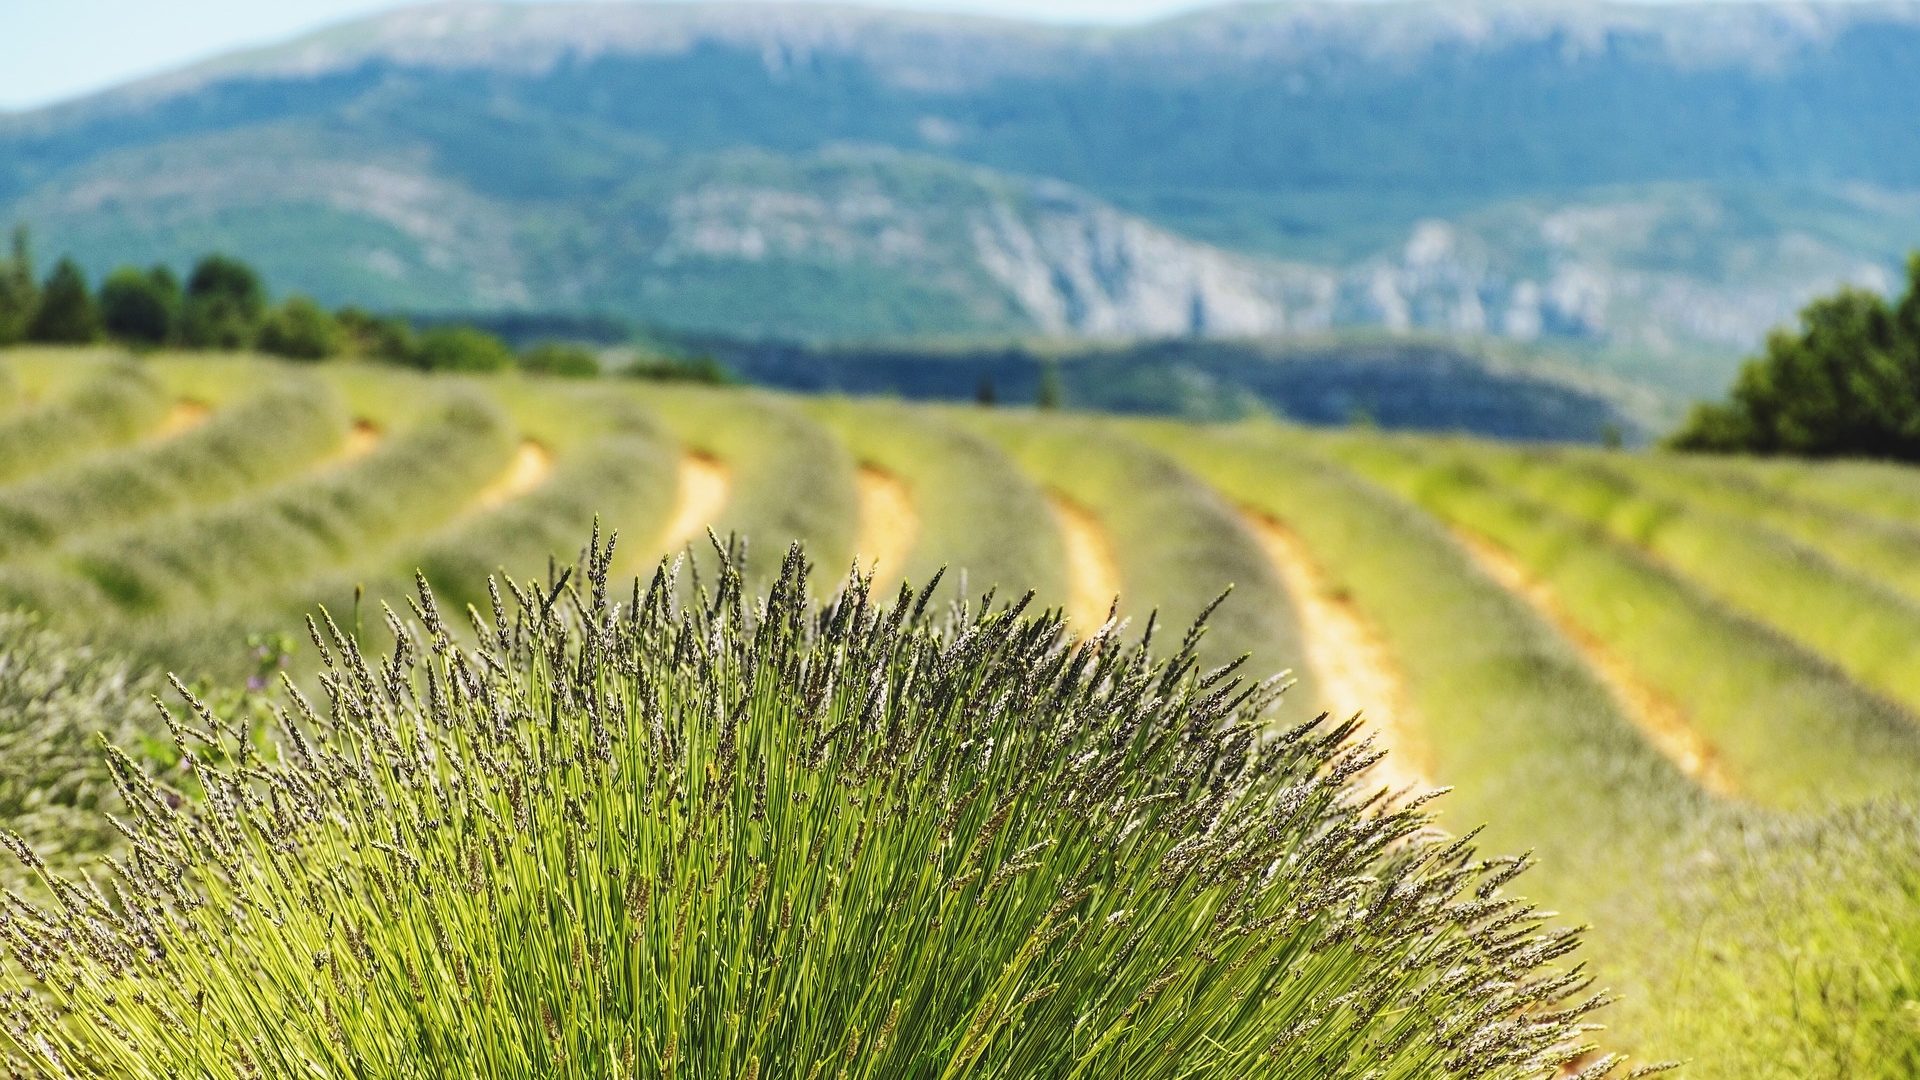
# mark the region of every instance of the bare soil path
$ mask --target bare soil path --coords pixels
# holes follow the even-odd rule
[[[1066,551],[1069,581],[1066,615],[1079,633],[1090,634],[1104,624],[1115,598],[1121,591],[1122,577],[1114,548],[1103,524],[1092,511],[1057,491],[1049,493],[1049,504]]]
[[[1338,718],[1361,714],[1366,730],[1388,754],[1370,770],[1374,777],[1392,789],[1423,793],[1434,787],[1425,747],[1407,723],[1409,711],[1403,680],[1385,642],[1347,594],[1332,583],[1299,537],[1282,522],[1264,513],[1248,510],[1243,514],[1294,603],[1300,621],[1307,662],[1317,679],[1326,708]]]
[[[154,432],[154,438],[171,438],[198,427],[212,416],[212,408],[204,402],[194,399],[180,399],[173,404]]]
[[[535,489],[546,480],[553,470],[553,455],[547,447],[533,440],[523,440],[516,449],[508,468],[500,477],[482,489],[475,497],[475,509],[482,511],[492,510]]]
[[[677,485],[674,508],[655,545],[656,552],[667,553],[677,551],[696,539],[718,518],[728,501],[732,485],[731,472],[720,460],[705,454],[694,452],[683,455],[677,467]]]
[[[365,457],[380,445],[384,434],[376,423],[362,418],[354,421],[333,459],[334,464],[345,464]]]
[[[1691,726],[1685,709],[1669,695],[1642,679],[1632,666],[1562,609],[1551,587],[1498,545],[1458,528],[1453,533],[1483,571],[1504,588],[1525,600],[1572,645],[1612,692],[1626,714],[1657,749],[1704,789],[1722,796],[1737,792],[1712,743]]]
[[[903,574],[905,565],[919,537],[920,521],[911,490],[897,475],[875,466],[862,464],[856,474],[856,491],[858,502],[858,533],[855,546],[856,560],[863,568],[872,570],[877,592],[881,585],[893,586]]]

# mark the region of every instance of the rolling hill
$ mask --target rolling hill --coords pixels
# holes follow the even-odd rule
[[[96,271],[123,259],[178,261],[217,246],[257,259],[272,279],[328,300],[403,309],[600,311],[680,330],[820,341],[939,336],[1274,337],[1372,327],[1580,345],[1630,377],[1685,394],[1718,390],[1732,357],[1814,294],[1845,280],[1883,288],[1920,234],[1920,136],[1905,105],[1920,91],[1920,3],[1541,4],[1484,0],[1456,5],[1296,3],[1228,7],[1125,30],[1061,27],[806,5],[450,4],[403,10],[50,108],[0,118],[0,216],[32,221],[48,250],[73,250]]]

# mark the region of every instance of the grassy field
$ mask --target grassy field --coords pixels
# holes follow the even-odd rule
[[[444,611],[486,606],[486,575],[502,567],[558,585],[595,528],[619,535],[613,600],[661,556],[686,551],[699,575],[713,572],[706,530],[747,539],[747,579],[774,580],[789,542],[804,542],[823,597],[856,565],[885,593],[947,570],[939,602],[1034,598],[1084,635],[1100,630],[1114,601],[1132,636],[1148,627],[1170,653],[1192,619],[1230,588],[1197,646],[1205,664],[1247,663],[1255,677],[1293,669],[1273,723],[1351,714],[1390,756],[1361,779],[1403,801],[1439,785],[1438,822],[1495,852],[1532,853],[1529,896],[1592,930],[1579,959],[1623,999],[1600,1012],[1602,1045],[1646,1059],[1687,1058],[1690,1077],[1897,1077],[1920,1069],[1920,791],[1920,559],[1920,474],[1879,465],[1810,466],[1606,453],[1243,423],[1209,427],[1005,409],[938,408],[605,380],[433,378],[359,364],[292,366],[245,359],[37,350],[0,354],[0,597],[27,614],[0,614],[0,634],[27,656],[47,633],[85,639],[93,651],[49,687],[0,672],[0,730],[0,809],[11,827],[70,857],[114,842],[73,815],[109,797],[85,763],[89,716],[123,742],[157,734],[136,703],[158,670],[221,680],[313,669],[315,645],[278,638],[321,602],[349,634],[374,637],[419,568],[427,570]]]

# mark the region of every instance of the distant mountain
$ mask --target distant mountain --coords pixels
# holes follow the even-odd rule
[[[1640,358],[1639,374],[1708,389],[1724,364],[1664,373],[1676,357],[1737,354],[1811,295],[1845,281],[1884,289],[1920,233],[1920,3],[1573,4],[1515,0],[1477,3],[1289,3],[1223,8],[1133,29],[1085,29],[807,5],[457,4],[407,9],[51,108],[0,118],[0,214],[34,223],[46,249],[74,251],[93,267],[228,248],[259,261],[275,281],[322,297],[392,308],[601,311],[685,330],[825,339],[995,334],[1273,336],[1375,326],[1610,347]]]

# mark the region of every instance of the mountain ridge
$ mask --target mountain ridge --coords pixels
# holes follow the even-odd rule
[[[1920,236],[1920,134],[1903,102],[1920,99],[1920,0],[1694,5],[1481,3],[1448,5],[1291,3],[1210,9],[1138,26],[1086,28],[842,6],[443,3],[374,17],[0,122],[0,215],[25,220],[96,272],[126,260],[176,262],[217,247],[262,260],[274,280],[324,299],[406,310],[597,310],[680,329],[831,341],[926,336],[1271,336],[1375,328],[1626,349],[1639,377],[1699,393],[1805,300],[1844,282],[1884,289]]]

